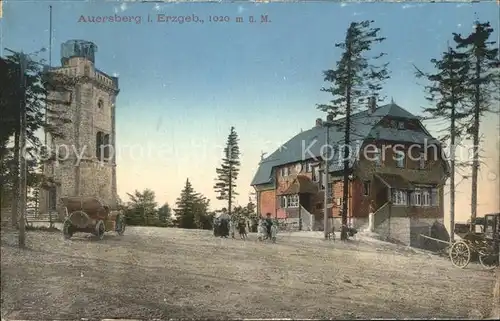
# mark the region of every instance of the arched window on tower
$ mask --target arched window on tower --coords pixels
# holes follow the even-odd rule
[[[96,156],[98,160],[102,160],[101,147],[103,144],[104,136],[103,132],[98,131],[96,135]]]
[[[104,105],[103,101],[104,100],[100,99],[98,100],[98,104],[97,104],[99,109],[102,109]]]
[[[105,133],[103,141],[104,145],[104,161],[109,161],[110,157],[110,135]]]

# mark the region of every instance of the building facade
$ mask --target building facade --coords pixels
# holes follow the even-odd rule
[[[417,117],[392,102],[380,107],[373,106],[367,110],[352,115],[351,138],[349,163],[348,224],[359,229],[368,228],[386,237],[408,244],[418,242],[418,234],[433,235],[433,229],[442,227],[444,213],[443,206],[443,188],[448,176],[448,164],[443,156],[441,144],[429,134]],[[314,230],[323,230],[325,185],[328,184],[329,197],[327,213],[336,229],[340,229],[343,194],[343,137],[342,120],[333,121],[333,126],[326,127],[319,118],[314,127],[295,136],[276,151],[261,161],[252,183],[257,193],[257,209],[260,216],[270,212],[275,218],[313,222],[302,225]],[[324,173],[324,154],[329,149],[330,158],[327,182]],[[373,212],[371,226],[369,215]],[[327,130],[330,141],[326,142]]]
[[[48,117],[47,121],[49,125],[57,126],[61,135],[47,136],[47,146],[56,153],[57,157],[43,167],[46,179],[40,201],[40,212],[61,211],[61,197],[72,196],[87,196],[98,197],[112,206],[117,203],[116,157],[116,127],[115,122],[116,98],[119,92],[118,79],[98,70],[95,65],[95,54],[97,47],[91,42],[80,40],[71,40],[62,44],[61,67],[51,68],[48,72],[56,78],[66,79],[64,88],[55,88],[48,93],[49,107],[67,120],[62,123]]]

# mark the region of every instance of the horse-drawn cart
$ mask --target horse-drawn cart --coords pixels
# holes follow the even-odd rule
[[[69,239],[77,232],[91,233],[101,239],[104,237],[105,232],[114,231],[119,235],[123,235],[125,230],[125,218],[121,211],[111,210],[109,206],[97,198],[93,197],[66,197],[61,199],[65,207],[65,216],[63,226],[63,234],[65,239]]]
[[[420,235],[425,238],[430,239],[448,244],[447,250],[452,264],[459,268],[465,268],[471,261],[473,257],[477,257],[481,265],[489,270],[499,266],[499,260],[500,254],[499,250],[500,224],[500,212],[493,214],[488,214],[483,217],[479,217],[470,223],[456,223],[454,229],[455,234],[462,238],[452,243],[436,239],[424,235]]]

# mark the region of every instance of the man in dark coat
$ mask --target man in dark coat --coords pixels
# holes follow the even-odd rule
[[[272,218],[271,217],[271,213],[267,213],[266,216],[265,223],[267,234],[266,239],[269,238],[270,240],[271,236],[271,228],[273,224]]]

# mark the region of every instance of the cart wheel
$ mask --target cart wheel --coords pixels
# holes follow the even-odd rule
[[[480,254],[479,257],[480,264],[485,268],[489,270],[491,270],[498,266],[499,264],[499,256],[492,253],[488,253],[486,254]]]
[[[63,233],[64,239],[69,239],[72,237],[73,233],[72,225],[70,221],[66,219],[63,225]]]
[[[126,226],[125,220],[123,216],[122,215],[118,215],[115,223],[116,229],[117,234],[121,236],[124,234]]]
[[[105,230],[105,225],[103,221],[101,220],[100,219],[96,225],[95,229],[95,235],[99,238],[97,239],[102,240],[104,236]]]
[[[459,268],[464,268],[470,263],[471,257],[471,252],[469,247],[466,243],[462,241],[458,241],[451,246],[450,251],[450,258],[453,265]]]

